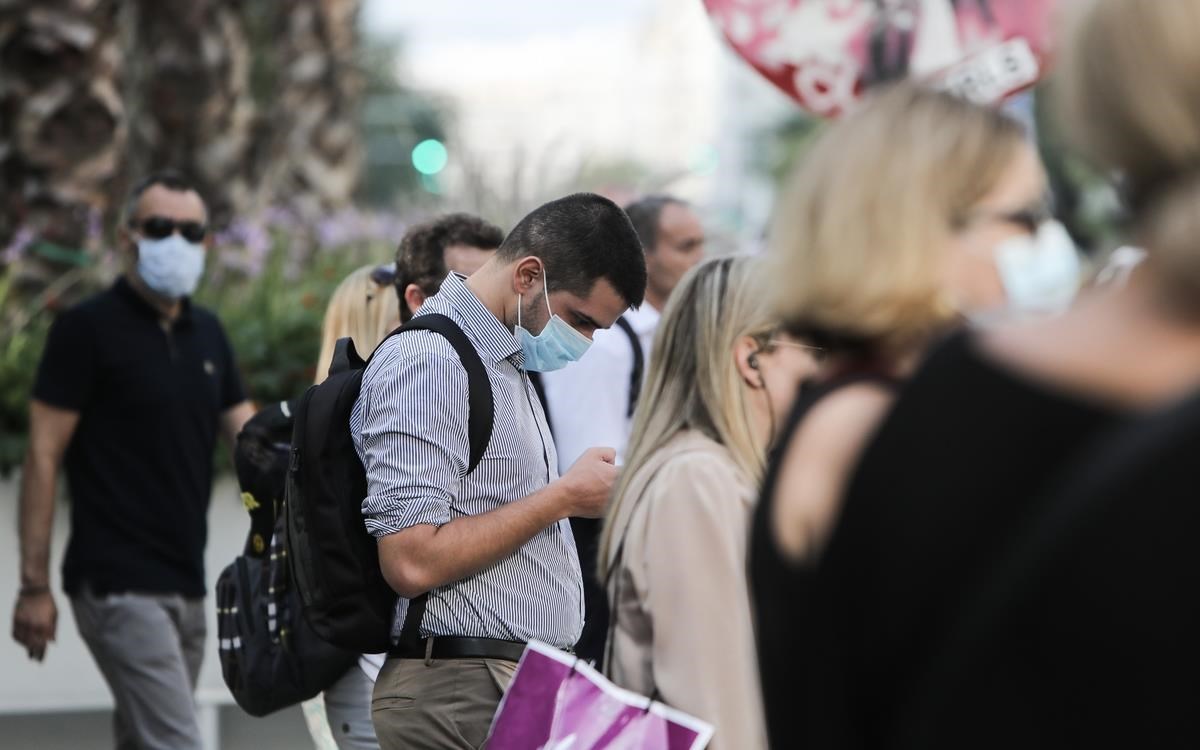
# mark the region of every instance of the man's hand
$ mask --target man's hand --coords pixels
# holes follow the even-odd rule
[[[616,454],[614,449],[597,447],[586,450],[560,480],[564,485],[567,502],[567,515],[573,517],[599,518],[604,516],[619,471],[615,465]]]
[[[16,604],[13,617],[13,638],[27,649],[29,657],[39,662],[43,660],[48,643],[55,640],[57,621],[57,610],[53,595],[48,590],[19,595]]]
[[[380,569],[391,587],[401,596],[412,598],[429,590],[452,583],[492,566],[511,555],[532,538],[565,518],[573,516],[598,517],[604,513],[617,473],[614,450],[610,448],[592,448],[586,452],[564,476],[518,502],[510,502],[486,513],[458,517],[440,526],[418,524],[379,538]]]

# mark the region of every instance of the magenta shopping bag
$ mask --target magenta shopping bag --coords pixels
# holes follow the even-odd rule
[[[712,726],[696,718],[614,685],[588,664],[543,643],[531,641],[523,655],[511,684],[497,711],[486,747],[492,750],[702,750],[714,734]]]

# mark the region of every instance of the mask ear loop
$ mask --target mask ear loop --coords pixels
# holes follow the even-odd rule
[[[548,282],[544,262],[542,262],[542,271],[544,290],[544,298],[546,303],[548,314],[548,320],[553,318],[554,315],[549,304],[548,293]]]
[[[546,275],[544,262],[539,259],[539,263],[541,264],[544,290],[544,295],[549,317],[553,318],[553,313],[550,307],[548,297],[548,284]],[[518,314],[517,327],[521,327],[521,310],[523,306],[523,297],[519,292],[518,297]]]

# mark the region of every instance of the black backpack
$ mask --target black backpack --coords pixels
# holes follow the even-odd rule
[[[283,504],[277,520],[268,555],[243,554],[221,573],[216,586],[216,596],[219,659],[224,680],[238,705],[250,715],[260,717],[311,698],[328,688],[356,664],[360,653],[333,646],[317,636],[302,616],[300,599],[291,579],[286,552],[283,546],[286,508]]]
[[[625,317],[621,316],[614,323],[629,339],[634,360],[631,372],[626,416],[630,418],[634,415],[639,400],[644,378],[645,362],[645,355],[639,336]]]
[[[300,599],[292,581],[284,542],[286,505],[283,498],[293,425],[288,403],[280,403],[261,410],[242,428],[235,445],[235,466],[244,504],[251,517],[251,527],[243,553],[221,573],[216,586],[218,645],[222,675],[237,704],[251,716],[262,716],[318,695],[353,667],[359,654],[328,644],[314,633],[302,616]]]
[[[385,652],[392,646],[391,629],[397,598],[380,571],[376,540],[366,531],[360,505],[367,494],[366,475],[351,438],[350,420],[368,362],[361,359],[347,338],[339,342],[328,379],[310,388],[297,403],[287,486],[287,546],[306,621],[325,642],[361,653]],[[494,419],[492,393],[486,370],[472,343],[454,321],[442,314],[419,315],[390,335],[412,330],[429,330],[446,338],[456,351],[468,375],[470,459],[467,472],[475,469],[490,441]],[[416,640],[427,596],[423,595],[410,601],[402,633],[402,642]]]

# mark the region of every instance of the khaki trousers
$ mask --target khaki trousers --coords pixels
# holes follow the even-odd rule
[[[483,746],[499,703],[516,669],[516,662],[490,659],[451,659],[433,660],[388,658],[375,685],[372,702],[372,716],[380,746],[384,750],[477,750]]]

